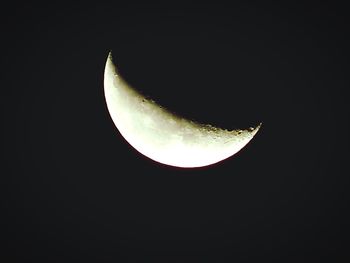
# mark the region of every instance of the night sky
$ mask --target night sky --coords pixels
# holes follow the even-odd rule
[[[1,173],[2,189],[1,207],[3,251],[0,255],[0,262],[297,262],[349,262],[349,168],[349,68],[350,26],[347,9],[343,6],[315,3],[308,5],[259,5],[234,3],[226,5],[164,3],[152,4],[115,1],[111,4],[53,4],[49,1],[45,4],[13,4],[1,9],[1,32]],[[262,127],[252,141],[235,156],[211,166],[194,169],[175,168],[157,163],[141,155],[125,141],[113,124],[106,107],[103,90],[103,76],[106,59],[110,49],[122,76],[133,86],[168,109],[187,118],[229,129],[250,127],[262,122]]]

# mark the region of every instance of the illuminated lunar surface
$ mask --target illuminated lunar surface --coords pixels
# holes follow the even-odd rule
[[[145,97],[131,87],[122,79],[113,63],[111,52],[107,59],[104,76],[104,89],[107,106],[112,119],[118,130],[130,145],[134,147],[137,151],[153,160],[167,165],[179,167],[190,168],[205,166],[219,162],[235,154],[240,150],[252,139],[259,129],[260,125],[256,127],[243,130],[234,130],[230,131],[208,125],[200,124],[187,119],[182,118],[168,111],[153,101]]]

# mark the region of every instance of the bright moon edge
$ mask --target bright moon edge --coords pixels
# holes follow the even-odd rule
[[[261,127],[262,122],[254,128],[229,130],[216,127],[209,124],[201,124],[175,115],[156,103],[152,100],[146,98],[137,91],[128,85],[119,74],[113,62],[112,55],[110,51],[106,63],[104,78],[104,87],[106,103],[111,117],[116,127],[129,144],[142,154],[155,161],[172,166],[186,168],[192,168],[206,166],[219,162],[230,157],[239,151],[251,140]]]

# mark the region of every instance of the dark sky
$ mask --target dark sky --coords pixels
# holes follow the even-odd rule
[[[53,4],[49,1],[45,5],[29,3],[23,5],[15,4],[2,9],[1,22],[2,55],[1,115],[2,183],[1,216],[4,221],[1,237],[5,244],[2,262],[294,262],[346,262],[350,261],[348,228],[349,192],[349,108],[349,21],[345,7],[318,3],[308,5],[196,4],[137,4],[114,1],[111,5],[95,4]],[[103,93],[103,75],[105,62],[110,49],[121,73],[129,83],[174,112],[192,119],[230,129],[248,127],[263,121],[263,126],[251,143],[235,156],[212,166],[195,169],[180,169],[159,164],[141,155],[129,145],[118,132],[109,116]]]

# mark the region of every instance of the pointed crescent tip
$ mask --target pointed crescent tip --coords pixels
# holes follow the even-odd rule
[[[117,69],[113,61],[112,52],[112,50],[110,50],[108,54],[107,60],[106,63],[106,70],[108,67],[108,69],[113,71],[114,74],[117,74]]]
[[[108,54],[108,55],[107,59],[111,61],[112,61],[112,50],[110,50]]]
[[[258,132],[262,125],[262,122],[261,122],[254,128],[253,133],[254,131],[254,135]]]
[[[262,125],[262,122],[260,122],[257,126],[249,128],[249,130],[254,137],[257,132],[258,132]]]

